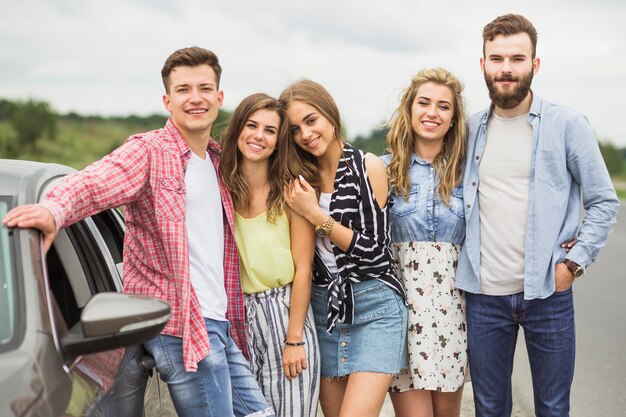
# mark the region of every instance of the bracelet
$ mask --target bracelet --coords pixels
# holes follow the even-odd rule
[[[289,342],[286,340],[284,341],[285,345],[290,346],[304,346],[305,344],[305,342],[304,341],[300,342]]]

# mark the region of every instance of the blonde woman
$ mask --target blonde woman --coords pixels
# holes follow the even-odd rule
[[[447,70],[436,68],[420,71],[404,91],[399,106],[392,117],[387,138],[390,154],[381,157],[387,166],[393,202],[390,219],[392,242],[396,270],[406,289],[408,305],[408,340],[409,367],[393,378],[390,392],[396,415],[400,417],[417,416],[459,416],[463,386],[468,373],[467,342],[464,294],[455,287],[455,272],[457,260],[465,235],[464,211],[461,186],[462,168],[465,155],[465,120],[461,82]]]

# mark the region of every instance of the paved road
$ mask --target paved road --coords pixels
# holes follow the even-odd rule
[[[608,416],[626,416],[626,355],[624,351],[626,347],[626,204],[623,203],[618,218],[618,222],[610,234],[607,245],[601,252],[597,262],[589,268],[586,274],[575,282],[574,287],[575,310],[577,331],[577,350],[576,365],[571,402],[571,417]],[[514,391],[515,399],[523,412],[522,416],[533,416],[532,388],[528,363],[522,337],[520,337],[515,363],[514,380]]]
[[[625,352],[626,348],[626,205],[622,203],[622,210],[619,214],[617,225],[613,229],[606,246],[602,251],[598,260],[574,285],[575,308],[577,331],[577,351],[576,368],[572,393],[571,417],[626,416],[626,356]],[[517,349],[513,379],[514,402],[513,417],[530,417],[534,415],[531,379],[522,332],[520,332]],[[151,381],[151,398],[148,402],[154,409],[147,415],[176,416],[169,404],[161,405],[154,395],[158,389],[155,381]],[[461,417],[474,417],[471,383],[467,383],[465,390]],[[394,417],[394,412],[388,397],[380,416],[385,417]],[[318,416],[323,416],[320,409]]]
[[[606,246],[602,251],[596,263],[590,267],[585,275],[577,280],[574,286],[575,309],[577,332],[577,350],[576,367],[571,399],[571,417],[626,416],[626,314],[626,204],[623,203],[617,222],[610,235]],[[534,417],[534,411],[531,378],[522,332],[520,331],[514,368],[513,383],[514,400],[513,417]],[[467,383],[465,388],[462,411],[462,417],[474,417],[471,384]],[[387,400],[380,417],[394,417],[393,409],[389,400]]]

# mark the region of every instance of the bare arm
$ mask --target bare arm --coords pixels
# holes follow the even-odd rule
[[[284,195],[285,200],[291,209],[305,218],[314,226],[320,225],[328,219],[328,215],[323,212],[319,206],[315,192],[308,182],[302,178],[294,180],[286,189]],[[379,158],[373,157],[366,157],[365,164],[370,182],[376,201],[381,209],[387,203],[388,191],[387,176],[384,164]],[[343,251],[347,252],[354,238],[354,231],[336,222],[332,228],[328,237],[335,245]]]
[[[287,341],[294,343],[302,342],[304,326],[309,307],[312,281],[311,277],[315,243],[315,237],[312,225],[307,220],[291,211],[290,218],[291,250],[294,263],[295,271],[291,294],[289,323],[287,333]],[[293,346],[285,345],[283,352],[283,365],[286,377],[290,379],[297,377],[307,366],[306,354],[304,346]]]

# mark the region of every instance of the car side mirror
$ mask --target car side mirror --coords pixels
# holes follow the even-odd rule
[[[61,346],[65,359],[69,360],[85,354],[100,352],[141,343],[158,335],[165,326],[170,317],[171,308],[166,302],[150,297],[128,294],[111,292],[97,294],[91,298],[85,306],[81,314],[81,320],[61,340]]]

